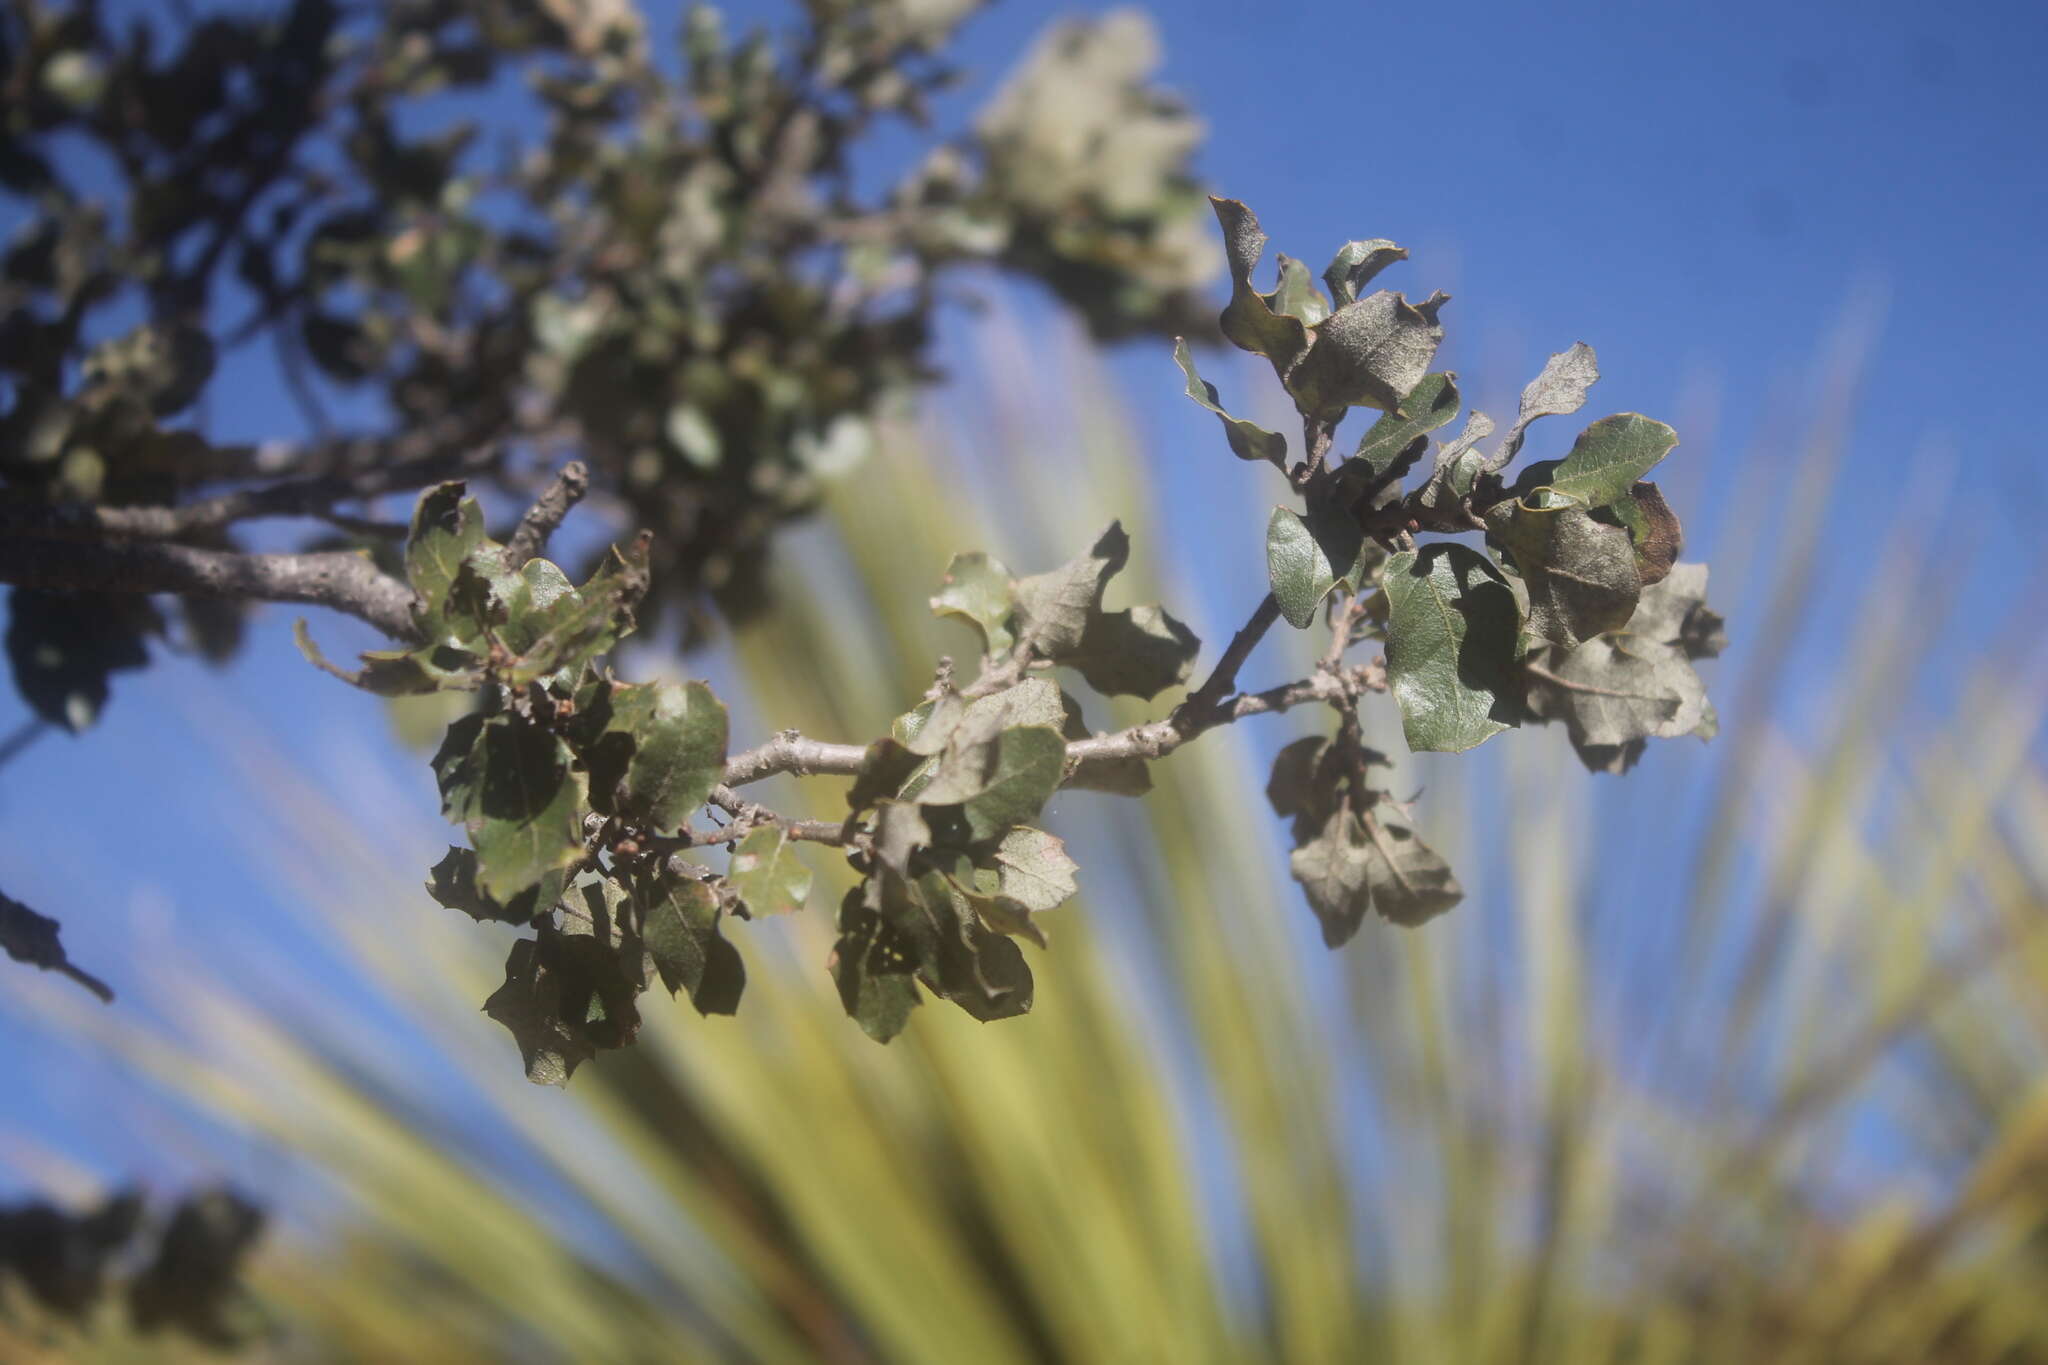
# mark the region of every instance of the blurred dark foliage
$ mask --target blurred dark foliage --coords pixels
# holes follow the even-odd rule
[[[189,1195],[159,1220],[148,1218],[145,1198],[133,1191],[116,1194],[95,1209],[73,1214],[41,1201],[0,1208],[0,1290],[17,1284],[39,1309],[59,1319],[85,1323],[117,1284],[133,1327],[147,1334],[171,1328],[219,1350],[238,1346],[249,1338],[251,1307],[239,1282],[240,1267],[263,1229],[263,1211],[230,1190],[214,1189]]]
[[[1043,282],[1103,336],[1214,330],[1196,291],[1218,262],[1188,162],[1201,134],[1196,120],[1146,81],[1158,58],[1147,22],[1123,13],[1052,29],[964,132],[932,131],[931,99],[959,78],[943,48],[985,0],[808,0],[794,32],[728,36],[715,9],[694,7],[662,51],[629,0],[297,0],[272,6],[114,13],[94,1],[6,0],[0,14],[0,193],[28,212],[0,258],[0,512],[180,506],[225,490],[383,469],[398,488],[456,474],[522,491],[535,470],[580,456],[631,523],[655,531],[654,588],[670,608],[716,602],[730,618],[757,604],[768,533],[815,503],[819,477],[858,461],[878,420],[936,374],[930,339],[942,282],[958,267],[989,265]],[[209,440],[209,419],[241,400],[214,379],[219,358],[264,347],[309,436],[251,446]],[[878,190],[853,171],[859,145],[891,122],[929,134],[929,154]],[[210,659],[236,643],[236,612],[188,600],[162,630]],[[89,679],[31,699],[60,724],[95,701]],[[211,549],[241,548],[229,526],[175,537]],[[125,667],[139,646],[126,619],[110,656]],[[366,528],[329,508],[348,537]]]

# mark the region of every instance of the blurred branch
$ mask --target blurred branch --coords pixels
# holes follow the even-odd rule
[[[205,597],[304,603],[326,607],[360,618],[395,639],[413,640],[418,632],[413,620],[414,593],[405,583],[381,572],[367,557],[355,553],[247,554],[200,549],[188,546],[129,542],[83,544],[66,540],[17,535],[0,540],[0,581],[27,587],[124,593],[170,592]]]
[[[281,481],[267,486],[240,490],[179,507],[68,504],[51,507],[18,506],[0,509],[0,531],[79,541],[103,539],[175,540],[242,521],[270,517],[309,517],[332,521],[334,504],[419,488],[483,469],[495,459],[495,452],[421,457],[402,464]]]
[[[70,978],[90,991],[104,1003],[111,1003],[115,994],[105,983],[70,962],[61,943],[59,922],[36,911],[0,892],[0,946],[12,958],[43,970],[53,970]]]
[[[527,511],[505,547],[505,562],[508,569],[517,569],[538,554],[569,512],[587,493],[589,486],[589,470],[579,459],[565,465],[544,493]]]
[[[1067,783],[1071,783],[1085,764],[1164,757],[1208,730],[1252,716],[1280,713],[1305,703],[1324,702],[1346,709],[1367,691],[1386,691],[1387,683],[1383,659],[1346,668],[1339,662],[1361,612],[1355,601],[1339,609],[1333,618],[1332,645],[1311,676],[1258,692],[1231,695],[1237,671],[1278,615],[1277,602],[1269,592],[1234,638],[1208,679],[1166,718],[1066,744]],[[851,776],[860,774],[867,752],[864,746],[813,741],[790,729],[730,759],[714,800],[738,815],[740,811],[726,801],[735,788],[778,774]],[[843,844],[837,825],[793,836]],[[752,803],[742,804],[786,827],[796,823]]]
[[[7,764],[25,750],[49,728],[48,722],[33,716],[0,742],[0,766]]]

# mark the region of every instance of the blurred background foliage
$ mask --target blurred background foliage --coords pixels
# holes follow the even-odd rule
[[[30,508],[166,504],[229,480],[379,476],[396,488],[464,474],[522,487],[573,456],[591,463],[601,489],[656,535],[656,583],[669,616],[742,618],[757,605],[769,532],[816,503],[819,476],[855,466],[873,444],[873,424],[940,372],[930,346],[936,305],[966,296],[968,267],[1036,279],[1106,337],[1214,332],[1203,288],[1222,260],[1190,162],[1202,125],[1151,78],[1161,58],[1150,21],[1130,11],[1050,25],[963,126],[939,126],[931,107],[963,75],[946,56],[954,30],[987,0],[807,0],[799,23],[728,22],[710,5],[640,8],[624,0],[310,0],[199,9],[12,0],[0,10],[0,186],[25,215],[0,261],[0,502]],[[224,362],[243,380],[260,354],[303,432],[219,433],[237,425]],[[203,601],[181,611],[181,635],[210,657],[234,651],[239,614]],[[164,621],[109,619],[105,631],[133,654]],[[181,539],[205,549],[238,548],[239,538],[215,526]]]
[[[2011,599],[2003,649],[1974,662],[1947,716],[1906,724],[1915,622],[1942,597],[1914,534],[1869,549],[1873,586],[1846,632],[1826,733],[1788,733],[1783,638],[1804,629],[1817,523],[1803,504],[1773,531],[1710,544],[1736,641],[1709,681],[1731,720],[1719,742],[1617,781],[1585,775],[1559,733],[1450,760],[1407,760],[1397,782],[1425,789],[1418,820],[1470,872],[1468,903],[1420,932],[1371,923],[1345,952],[1327,955],[1287,885],[1275,825],[1246,799],[1294,726],[1236,727],[1187,749],[1143,802],[1068,792],[1051,815],[1092,875],[1083,899],[1051,918],[1052,956],[1034,1013],[997,1029],[933,1010],[884,1050],[845,1020],[823,971],[830,920],[815,912],[746,936],[755,1005],[735,1020],[653,1011],[637,1048],[591,1062],[564,1093],[538,1091],[506,1064],[503,1033],[464,1005],[489,990],[498,952],[394,870],[423,865],[419,793],[389,778],[299,772],[247,728],[219,729],[248,793],[228,815],[250,863],[348,970],[329,974],[219,951],[165,953],[135,1008],[108,1011],[40,977],[10,983],[11,1027],[113,1057],[136,1084],[122,1111],[203,1162],[230,1150],[288,1194],[251,1272],[259,1356],[277,1359],[1015,1361],[1073,1360],[2010,1362],[2048,1359],[2048,1012],[2047,776],[2032,757],[2044,701],[2031,598]],[[754,714],[821,734],[863,733],[924,687],[934,653],[959,644],[902,576],[978,545],[1018,562],[1150,503],[1141,459],[1078,325],[996,323],[974,380],[889,437],[770,569],[793,588],[711,663],[721,690]],[[1856,377],[1853,333],[1825,367],[1793,477],[1819,494],[1837,477]],[[143,1359],[111,1309],[89,1333],[47,1335],[17,1295],[4,1337],[8,1359]],[[1152,506],[1131,570],[1150,593],[1185,572],[1173,506]],[[23,1163],[84,1198],[91,1179],[17,1136]],[[834,814],[839,784],[812,780],[781,794],[802,814]],[[988,417],[969,443],[945,403]],[[819,906],[837,899],[830,860],[817,859]]]

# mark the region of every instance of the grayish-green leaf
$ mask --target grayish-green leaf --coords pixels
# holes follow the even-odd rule
[[[425,614],[432,619],[446,610],[446,602],[457,577],[473,553],[486,544],[485,521],[478,501],[464,496],[466,486],[458,481],[440,484],[424,493],[416,505],[406,550],[406,578],[420,598]]]
[[[1395,924],[1413,928],[1452,908],[1464,895],[1444,859],[1415,835],[1412,827],[1392,800],[1384,797],[1362,816],[1363,830],[1373,855],[1367,862],[1367,877],[1375,911]]]
[[[1320,923],[1325,944],[1333,949],[1353,937],[1372,904],[1366,876],[1369,858],[1356,817],[1345,807],[1331,812],[1321,833],[1294,849],[1290,856],[1290,873],[1302,887]]]
[[[430,871],[426,890],[440,905],[467,914],[478,921],[498,921],[521,924],[531,921],[535,915],[551,908],[563,894],[571,875],[569,869],[558,869],[545,875],[531,887],[503,905],[489,898],[476,885],[477,857],[473,849],[450,846],[446,855]]]
[[[563,1016],[560,989],[553,973],[541,961],[538,943],[530,938],[515,941],[505,964],[505,980],[485,1002],[484,1013],[510,1031],[521,1053],[528,1079],[535,1084],[564,1086],[577,1065],[595,1055],[596,1048]]]
[[[1418,304],[1411,304],[1400,294],[1381,290],[1339,309],[1314,329],[1311,348],[1283,377],[1300,410],[1307,415],[1329,417],[1350,406],[1366,406],[1394,412],[1425,376],[1444,334],[1436,314],[1448,297],[1439,293]]]
[[[1382,474],[1419,438],[1446,425],[1458,415],[1461,400],[1454,372],[1426,374],[1400,402],[1401,415],[1383,414],[1363,434],[1351,459],[1365,461],[1377,475]]]
[[[1216,415],[1222,423],[1230,449],[1240,459],[1256,461],[1265,460],[1284,470],[1287,446],[1284,436],[1233,416],[1221,406],[1218,391],[1198,374],[1191,351],[1185,339],[1176,338],[1174,357],[1186,378],[1186,392],[1189,397]]]
[[[1551,355],[1540,375],[1526,386],[1521,396],[1518,415],[1495,455],[1486,461],[1485,468],[1491,472],[1503,469],[1512,462],[1522,447],[1528,426],[1538,418],[1548,415],[1565,415],[1575,412],[1583,405],[1588,389],[1600,377],[1593,348],[1580,341],[1564,352]]]
[[[1647,737],[1670,737],[1690,732],[1703,717],[1704,689],[1688,661],[1672,646],[1624,636],[1596,638],[1575,649],[1547,648],[1530,654],[1525,666],[1529,675],[1528,705],[1540,719],[1566,721],[1575,743],[1612,746]]]
[[[976,552],[955,555],[945,573],[939,592],[930,599],[931,608],[937,615],[954,617],[976,627],[982,638],[985,655],[1006,656],[1015,642],[1008,624],[1015,605],[1012,595],[1012,577],[1006,567],[992,556]]]
[[[925,965],[921,978],[929,988],[979,1021],[989,1022],[1022,1016],[1030,1011],[1034,998],[1034,978],[1022,951],[1012,939],[985,926],[978,916],[962,919],[957,933],[940,934],[933,960]]]
[[[1323,275],[1334,308],[1341,308],[1355,301],[1366,284],[1390,264],[1409,258],[1407,250],[1386,239],[1352,240],[1338,250]]]
[[[1099,609],[1105,585],[1128,562],[1129,540],[1119,522],[1113,522],[1097,539],[1090,551],[1051,571],[1015,581],[1019,636],[1031,640],[1042,653],[1054,658],[1080,647],[1090,616]]]
[[[1389,606],[1386,653],[1390,690],[1401,711],[1405,738],[1414,751],[1462,752],[1511,726],[1506,700],[1513,695],[1521,622],[1515,595],[1485,556],[1460,543],[1436,543],[1389,558],[1381,577]]]
[[[1223,334],[1240,348],[1267,356],[1281,375],[1309,345],[1309,333],[1298,318],[1274,312],[1252,285],[1250,277],[1262,254],[1267,238],[1251,211],[1240,201],[1210,197],[1221,228],[1232,281],[1232,298],[1219,318]]]
[[[508,713],[488,718],[470,716],[452,725],[434,762],[446,816],[467,828],[478,860],[474,884],[489,899],[504,905],[551,873],[583,859],[582,820],[586,805],[586,779],[569,747],[543,727]]]
[[[1481,440],[1492,433],[1496,424],[1485,412],[1473,411],[1468,416],[1465,424],[1456,438],[1440,446],[1433,469],[1440,469],[1449,464],[1457,463]]]
[[[1058,657],[1059,663],[1076,668],[1091,687],[1106,695],[1131,695],[1149,700],[1164,689],[1185,683],[1201,645],[1188,627],[1155,604],[1115,612],[1098,612],[1091,616],[1078,650]]]
[[[1356,587],[1355,575],[1366,540],[1356,521],[1334,508],[1324,508],[1307,520],[1288,508],[1276,506],[1267,526],[1267,555],[1269,581],[1284,618],[1297,628],[1306,628],[1313,620],[1318,605],[1341,581]]]
[[[1004,832],[992,852],[977,855],[976,863],[993,867],[998,875],[998,892],[1035,913],[1052,910],[1076,893],[1076,863],[1066,854],[1064,841],[1044,831],[1024,825]]]
[[[1635,610],[1642,587],[1633,544],[1626,529],[1594,519],[1585,507],[1566,503],[1544,507],[1511,500],[1488,511],[1488,530],[1512,555],[1528,596],[1528,626],[1534,636],[1566,648],[1626,625]]]
[[[603,756],[593,755],[593,774],[614,783],[609,794],[619,812],[662,833],[679,829],[723,776],[728,729],[727,711],[704,682],[661,683],[621,687],[612,692],[610,721],[600,747]],[[630,745],[630,755],[621,766],[616,759],[621,740]]]
[[[744,966],[733,946],[720,935],[718,897],[709,883],[664,867],[654,875],[635,882],[633,894],[640,911],[643,943],[669,993],[686,989],[700,1014],[734,1014],[744,982]]]
[[[1624,630],[1586,642],[1575,650],[1552,647],[1535,650],[1524,660],[1525,704],[1535,718],[1564,722],[1578,756],[1594,771],[1625,772],[1640,756],[1648,739],[1693,735],[1705,740],[1717,733],[1718,721],[1691,660],[1713,652],[1701,642],[1702,632],[1718,632],[1720,618],[1705,607],[1706,565],[1680,563],[1661,582],[1643,591],[1636,611]]]
[[[862,888],[854,887],[843,898],[838,921],[839,935],[828,964],[845,1010],[872,1039],[886,1044],[906,1025],[911,1010],[920,1003],[914,975],[918,964],[913,948],[902,934],[865,903]]]
[[[1445,911],[1462,899],[1462,891],[1445,862],[1417,837],[1390,800],[1382,796],[1368,812],[1356,812],[1343,803],[1330,811],[1316,834],[1298,846],[1290,857],[1290,871],[1303,888],[1321,924],[1326,945],[1337,948],[1352,937],[1370,908],[1396,924],[1413,927]]]
[[[1043,726],[1021,726],[1004,731],[996,742],[997,762],[979,791],[960,804],[969,830],[975,841],[993,838],[1009,826],[1026,824],[1035,819],[1060,783],[1065,760],[1065,743],[1057,730]]]
[[[727,885],[746,907],[749,915],[761,916],[801,911],[812,887],[812,874],[797,855],[795,842],[780,823],[758,827],[739,842],[731,858],[726,877]]]
[[[1531,466],[1533,479],[1592,508],[1604,507],[1620,499],[1679,442],[1670,426],[1638,414],[1628,413],[1602,418],[1583,431],[1566,457],[1555,465]]]
[[[1276,259],[1280,279],[1274,291],[1261,297],[1272,313],[1296,318],[1312,329],[1331,313],[1329,301],[1313,286],[1306,264],[1282,253]]]
[[[1276,756],[1266,789],[1266,796],[1274,812],[1283,818],[1311,816],[1318,825],[1333,803],[1329,793],[1329,783],[1323,780],[1323,759],[1330,746],[1330,740],[1322,736],[1308,736],[1294,741],[1283,747]]]

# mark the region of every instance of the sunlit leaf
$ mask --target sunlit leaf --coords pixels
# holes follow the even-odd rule
[[[984,653],[994,656],[1007,655],[1015,641],[1008,624],[1015,606],[1012,594],[1012,576],[1001,562],[981,552],[955,555],[945,573],[939,592],[929,600],[935,614],[957,618],[975,627],[982,636]]]
[[[1390,690],[1401,711],[1405,738],[1413,751],[1466,751],[1512,725],[1505,699],[1513,695],[1520,624],[1520,610],[1507,583],[1483,555],[1459,543],[1433,543],[1416,552],[1398,553],[1387,562],[1381,579],[1390,604],[1386,658]]]

